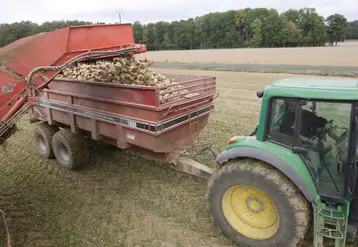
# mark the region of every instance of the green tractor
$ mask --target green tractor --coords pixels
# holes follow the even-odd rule
[[[313,233],[313,245],[317,247],[326,246],[330,242],[336,247],[343,247],[348,242],[353,242],[358,224],[358,210],[356,186],[357,164],[358,104],[358,80],[342,79],[295,78],[279,80],[256,94],[263,100],[258,124],[254,132],[249,136],[236,136],[230,139],[227,147],[215,160],[221,166],[210,178],[207,192],[209,208],[216,224],[223,233],[241,247],[293,247],[305,242],[305,238],[309,233]]]

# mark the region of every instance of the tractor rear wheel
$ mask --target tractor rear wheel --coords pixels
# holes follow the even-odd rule
[[[208,207],[211,212],[213,220],[218,227],[227,237],[240,246],[251,247],[292,247],[297,245],[305,236],[309,227],[310,210],[308,202],[294,184],[284,176],[281,172],[264,162],[250,159],[243,160],[232,160],[219,170],[213,174],[209,181],[207,194],[208,200]]]
[[[59,132],[59,127],[54,125],[50,125],[46,123],[41,123],[36,125],[33,130],[33,144],[38,154],[42,157],[48,159],[53,158],[54,156],[52,145],[52,139],[54,135],[58,130]]]
[[[63,129],[54,135],[52,141],[53,151],[59,165],[68,170],[73,170],[83,165],[89,161],[89,151],[86,142],[84,138],[81,134],[76,133],[76,134],[67,129]]]

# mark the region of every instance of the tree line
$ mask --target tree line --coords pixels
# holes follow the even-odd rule
[[[234,48],[249,47],[286,47],[309,46],[321,46],[327,43],[332,45],[345,40],[350,34],[353,38],[358,31],[354,26],[354,22],[351,26],[343,15],[337,14],[330,15],[325,20],[323,16],[318,15],[314,8],[292,9],[280,14],[275,9],[259,8],[244,8],[246,9],[234,10],[218,13],[212,13],[186,20],[167,22],[163,22],[151,23],[144,25],[138,22],[134,23],[135,38],[137,42],[147,44],[150,50],[194,49]]]
[[[222,48],[263,47],[288,47],[311,46],[335,45],[340,42],[350,38],[358,39],[358,20],[349,23],[342,14],[333,14],[325,18],[319,15],[314,8],[292,9],[279,14],[276,9],[258,8],[246,8],[244,9],[213,13],[184,20],[168,22],[162,21],[154,23],[142,24],[138,21],[134,22],[133,26],[135,42],[146,44],[149,50],[209,49]],[[102,24],[75,20],[73,21],[58,21],[46,22],[40,25],[27,21],[18,22],[10,24],[0,24],[0,46],[6,45],[20,38],[30,35],[50,31],[68,26],[91,24]]]

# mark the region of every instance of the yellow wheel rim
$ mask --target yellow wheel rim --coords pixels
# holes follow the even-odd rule
[[[261,240],[270,238],[277,233],[279,226],[279,216],[277,208],[270,198],[262,191],[256,188],[246,185],[242,185],[238,186],[235,186],[229,189],[224,195],[222,201],[222,207],[225,218],[235,230],[248,238]]]

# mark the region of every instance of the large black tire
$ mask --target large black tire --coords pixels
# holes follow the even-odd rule
[[[208,201],[208,206],[214,222],[220,231],[240,247],[293,247],[303,240],[309,228],[311,213],[311,209],[307,201],[295,185],[285,176],[281,172],[264,162],[251,159],[246,159],[242,160],[232,160],[219,170],[215,172],[209,180],[207,193]],[[235,187],[242,191],[229,195],[226,192],[230,191]],[[233,209],[233,197],[240,206]],[[267,222],[266,234],[258,228],[263,228]],[[266,195],[260,198],[256,195]],[[244,220],[239,220],[238,214]],[[268,216],[270,212],[276,212],[279,214],[273,213]],[[264,217],[259,219],[259,214]],[[247,191],[245,188],[251,188]],[[269,211],[270,208],[274,210]]]
[[[59,165],[64,168],[69,170],[73,170],[85,164],[89,161],[89,150],[87,146],[86,142],[84,138],[81,134],[76,133],[76,134],[72,133],[69,129],[63,129],[58,132],[53,136],[52,143],[54,154]]]
[[[56,132],[60,130],[58,126],[50,125],[46,123],[40,123],[35,126],[33,130],[33,144],[38,154],[42,157],[48,159],[53,158],[54,156],[52,145],[52,139]]]

